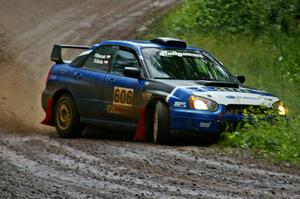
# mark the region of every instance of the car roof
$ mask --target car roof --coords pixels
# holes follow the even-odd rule
[[[181,49],[198,50],[203,50],[200,48],[196,48],[189,46],[185,47],[187,48],[171,46],[167,46],[151,42],[152,41],[142,40],[107,40],[105,41],[104,41],[94,45],[92,48],[94,49],[100,46],[107,45],[112,45],[128,47],[133,48],[139,50],[143,48],[172,48]]]

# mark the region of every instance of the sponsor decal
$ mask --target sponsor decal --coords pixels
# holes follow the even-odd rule
[[[172,50],[174,51],[162,50],[164,51],[160,51],[159,54],[160,56],[167,57],[175,56],[180,57],[190,57],[203,58],[203,55],[196,53],[183,52]]]
[[[106,55],[102,55],[98,53],[95,53],[94,58],[103,59],[105,59]]]
[[[234,88],[218,87],[198,87],[198,90],[192,89],[196,91],[193,93],[202,92],[234,92],[245,93],[256,94],[260,95],[273,97],[273,95],[268,93],[264,91],[255,90],[246,88]]]
[[[225,105],[229,103],[237,104],[248,103],[246,104],[252,103],[255,105],[260,105],[258,104],[264,105],[269,107],[273,104],[271,103],[279,100],[275,97],[273,95],[263,91],[253,89],[245,88],[232,88],[222,87],[202,86],[176,86],[166,98],[167,103],[172,97],[174,100],[172,103],[177,100],[181,100],[182,93],[188,93],[189,91],[195,96],[206,97],[215,101],[220,104],[224,104]],[[181,90],[182,92],[176,92]]]
[[[120,87],[114,87],[113,98],[113,105],[131,106],[132,106],[133,102],[133,98],[134,90],[132,89]]]
[[[200,125],[198,125],[202,128],[209,128],[210,127],[212,123],[210,122],[200,122]]]
[[[107,104],[106,110],[108,113],[112,113],[122,115],[132,115],[132,108],[127,106],[117,105],[113,104],[109,104],[108,106]]]
[[[107,65],[105,64],[109,64],[109,61],[111,57],[111,55],[104,55],[97,53],[95,53],[93,62],[96,64],[102,64],[100,65],[104,64]]]
[[[103,60],[99,59],[94,59],[94,63],[97,64],[101,64],[101,65],[105,62]]]
[[[218,87],[200,87],[202,88],[198,88],[204,91],[212,91],[229,92],[233,92],[248,93],[264,95],[268,95],[272,96],[272,95],[268,93],[263,91],[259,91],[251,89],[245,88],[234,88]]]
[[[226,96],[226,98],[231,99],[235,99],[236,97],[231,95],[227,95],[229,96]]]
[[[185,108],[187,107],[186,102],[176,101],[174,103],[174,107]]]
[[[243,99],[254,100],[259,100],[260,98],[255,97],[241,96],[236,97],[239,99]]]
[[[123,115],[132,115],[133,96],[134,90],[132,89],[120,87],[114,87],[113,98],[113,103],[108,105],[107,104],[106,111],[109,113],[111,113]]]

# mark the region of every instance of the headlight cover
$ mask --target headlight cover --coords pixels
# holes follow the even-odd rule
[[[211,100],[205,98],[193,96],[191,96],[189,100],[189,104],[191,109],[202,110],[212,111],[213,112],[217,110],[218,108],[218,104],[215,102]]]
[[[287,109],[286,109],[281,101],[277,101],[279,102],[275,102],[273,105],[274,112],[275,110],[276,112],[277,113],[282,116],[285,116],[287,113]]]

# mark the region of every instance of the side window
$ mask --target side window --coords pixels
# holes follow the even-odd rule
[[[75,66],[80,67],[84,64],[85,61],[88,57],[91,52],[92,54],[92,50],[88,50],[83,52],[82,52],[78,57],[73,60],[71,64]]]
[[[113,58],[113,56],[116,50],[113,46],[104,46],[100,47],[91,53],[83,65],[83,67],[94,70],[101,71],[108,71],[109,69],[109,67]]]
[[[114,61],[112,65],[112,72],[122,74],[124,70],[125,67],[131,67],[140,68],[139,62],[138,61],[134,53],[130,52],[131,51],[122,50],[118,50],[118,51],[116,54]]]

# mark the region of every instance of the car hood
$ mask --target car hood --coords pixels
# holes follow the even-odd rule
[[[273,95],[267,92],[243,86],[233,83],[224,82],[208,81],[202,81],[180,80],[161,80],[166,84],[173,87],[173,89],[167,97],[167,101],[171,103],[175,103],[175,101],[183,101],[188,103],[189,97],[192,95],[199,97],[203,97],[214,101],[219,104],[227,105],[231,104],[244,105],[257,105],[270,107],[276,102],[280,100]]]

